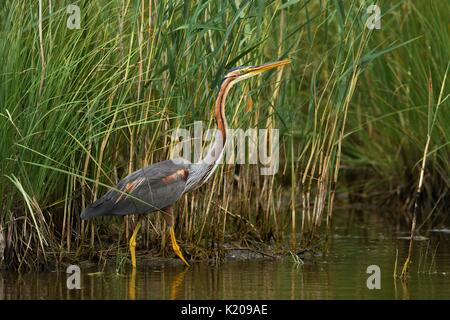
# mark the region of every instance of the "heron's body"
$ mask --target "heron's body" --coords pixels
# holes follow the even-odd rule
[[[210,166],[203,166],[200,164],[193,164],[182,158],[178,158],[173,160],[167,160],[156,163],[137,170],[127,176],[118,183],[117,188],[111,190],[84,209],[81,215],[81,219],[89,219],[98,216],[122,216],[132,214],[145,214],[166,209],[176,202],[182,195],[200,186],[207,180],[207,176],[214,171],[216,163]]]
[[[111,190],[86,208],[81,215],[81,219],[88,219],[96,216],[111,215],[145,214],[165,209],[173,204],[185,193],[188,182],[191,164],[183,162],[169,160],[165,160],[145,167],[130,174],[118,183],[117,190]],[[128,193],[133,196],[127,196]]]
[[[130,174],[118,183],[117,187],[111,190],[84,209],[81,215],[81,219],[88,219],[98,216],[122,216],[130,214],[146,214],[157,211],[162,211],[170,228],[170,234],[175,253],[188,265],[181,252],[176,241],[173,226],[172,205],[184,194],[202,185],[210,178],[222,156],[226,140],[227,126],[225,114],[225,103],[228,92],[235,83],[260,73],[289,63],[286,59],[282,61],[251,67],[240,67],[230,70],[223,80],[215,104],[215,116],[217,124],[217,131],[214,143],[205,158],[193,164],[183,159],[166,160],[145,167]],[[130,240],[130,246],[133,267],[136,267],[135,250],[137,233],[140,227],[139,222]]]

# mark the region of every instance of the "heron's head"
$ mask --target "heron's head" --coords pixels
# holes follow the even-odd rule
[[[290,63],[290,60],[280,60],[282,61],[273,62],[260,65],[256,66],[242,66],[233,68],[229,70],[225,77],[225,79],[229,78],[233,79],[233,82],[237,82],[257,75],[264,72],[272,69],[277,68]]]

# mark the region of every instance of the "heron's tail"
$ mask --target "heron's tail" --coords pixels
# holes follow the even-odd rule
[[[98,199],[85,208],[81,213],[80,218],[84,220],[90,219],[94,217],[106,215],[110,214],[110,212],[114,204],[114,202],[108,200],[105,196]]]

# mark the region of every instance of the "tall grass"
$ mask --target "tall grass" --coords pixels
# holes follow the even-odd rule
[[[449,188],[450,156],[449,96],[450,88],[448,77],[450,58],[450,19],[449,4],[445,2],[433,1],[429,3],[423,2],[405,1],[400,3],[396,10],[387,15],[390,19],[383,19],[383,27],[372,37],[371,42],[381,44],[389,40],[401,42],[420,37],[409,45],[398,49],[380,59],[374,61],[364,74],[359,84],[359,88],[353,101],[353,107],[349,113],[349,128],[343,149],[343,155],[347,168],[348,177],[353,185],[351,192],[357,199],[366,199],[380,207],[384,204],[387,208],[394,205],[396,214],[391,215],[394,221],[412,222],[417,190],[421,174],[421,165],[426,158],[421,194],[418,200],[419,229],[438,225],[442,226],[448,223]]]
[[[361,181],[374,190],[386,191],[386,186],[375,183],[384,179],[395,190],[395,173],[415,172],[426,131],[422,118],[423,110],[420,78],[432,73],[436,83],[443,79],[441,66],[448,58],[448,46],[440,29],[446,18],[440,5],[434,5],[439,18],[427,17],[408,0],[384,15],[382,30],[370,30],[365,27],[364,13],[369,3],[362,1],[195,1],[42,1],[30,3],[7,0],[0,3],[1,49],[3,63],[0,67],[0,165],[1,225],[6,245],[5,262],[10,267],[30,267],[88,255],[102,257],[109,252],[124,251],[131,219],[105,218],[86,223],[79,220],[80,210],[134,169],[168,158],[174,146],[170,138],[173,129],[190,128],[197,119],[213,125],[211,108],[222,76],[227,69],[236,65],[255,64],[290,57],[293,63],[281,73],[266,75],[242,84],[231,93],[227,105],[230,127],[280,128],[280,170],[276,176],[260,176],[258,165],[221,165],[208,185],[184,197],[178,204],[176,230],[178,237],[194,258],[221,257],[223,243],[235,242],[254,247],[262,243],[274,243],[282,248],[290,236],[292,247],[312,245],[319,236],[322,222],[330,226],[337,187],[346,181],[337,180],[341,166],[367,170],[376,178]],[[441,113],[437,117],[430,150],[429,174],[437,179],[424,184],[426,189],[439,193],[448,181],[442,174],[448,167],[448,128]],[[165,255],[167,244],[163,219],[158,215],[150,215],[139,245]],[[81,8],[81,30],[67,29],[67,5],[73,3]],[[385,29],[399,25],[409,31],[396,38]],[[426,40],[438,42],[438,51],[428,51]],[[418,61],[423,55],[429,56],[430,70]],[[400,193],[404,197],[414,195],[407,187]],[[400,117],[404,121],[400,129],[395,125]],[[390,101],[385,99],[385,91],[390,93]],[[403,162],[395,161],[401,154]]]

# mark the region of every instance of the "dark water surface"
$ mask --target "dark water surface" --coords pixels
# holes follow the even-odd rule
[[[393,278],[393,273],[397,249],[399,260],[398,273],[407,251],[408,241],[398,234],[388,236],[374,232],[368,234],[363,231],[350,234],[343,228],[337,229],[322,254],[311,258],[304,257],[303,264],[295,263],[291,257],[277,260],[259,259],[240,261],[227,261],[217,267],[210,266],[205,262],[193,263],[192,267],[186,270],[183,266],[165,265],[157,267],[147,267],[134,273],[128,272],[117,274],[114,268],[106,268],[103,273],[95,274],[99,269],[81,270],[81,290],[68,290],[66,284],[67,274],[63,272],[31,273],[23,274],[0,272],[0,299],[450,299],[450,236],[447,231],[427,232],[428,240],[415,241],[414,262],[407,285]],[[376,265],[380,267],[381,275],[381,289],[368,290],[366,282],[369,276],[366,272],[369,265]]]

